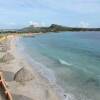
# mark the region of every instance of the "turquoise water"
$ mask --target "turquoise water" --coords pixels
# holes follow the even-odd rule
[[[54,71],[56,79],[57,79],[57,84],[59,84],[65,90],[66,94],[70,94],[70,96],[66,99],[71,100],[100,100],[100,32],[62,32],[60,33],[50,33],[36,36],[33,38],[22,38],[22,41],[24,45],[26,52],[36,61],[40,63],[46,67],[51,69]]]

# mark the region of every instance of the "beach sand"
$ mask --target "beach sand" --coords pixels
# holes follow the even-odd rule
[[[0,52],[0,58],[1,58],[5,57],[4,56],[5,54],[10,53],[9,57],[6,56],[4,60],[4,61],[1,59],[0,66],[0,71],[3,72],[3,75],[5,79],[7,82],[7,86],[11,92],[12,96],[13,96],[13,100],[64,100],[63,92],[62,94],[60,90],[61,89],[58,89],[56,85],[51,83],[47,80],[43,78],[39,72],[35,69],[36,65],[35,67],[29,63],[28,63],[27,59],[24,59],[26,58],[17,51],[16,41],[17,43],[18,44],[20,37],[16,36],[9,36],[8,40],[5,43],[4,41],[5,48],[8,47],[8,49],[6,51],[2,52]],[[31,73],[32,73],[33,77],[31,80],[18,82],[15,79],[14,81],[15,74],[22,68],[28,69]],[[14,56],[12,58],[14,59],[10,59],[10,56]],[[1,97],[0,100],[3,100]],[[25,77],[27,77],[26,75]]]

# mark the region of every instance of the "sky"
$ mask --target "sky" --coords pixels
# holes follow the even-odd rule
[[[31,24],[37,26],[48,26],[51,24],[55,24],[77,27],[100,27],[100,0],[0,0],[0,29],[4,29],[17,28],[25,27],[31,25]]]

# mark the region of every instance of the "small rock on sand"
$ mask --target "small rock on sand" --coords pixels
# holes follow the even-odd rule
[[[13,99],[16,100],[34,100],[30,98],[22,95],[19,95],[13,94]]]
[[[2,57],[2,61],[5,62],[10,61],[14,59],[14,56],[8,52]]]
[[[34,77],[32,73],[29,69],[22,67],[24,68],[22,68],[15,74],[14,79],[14,80],[18,82],[22,82],[29,81],[34,79]]]

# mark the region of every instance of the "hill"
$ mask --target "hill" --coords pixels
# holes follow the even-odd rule
[[[22,32],[37,32],[35,33],[42,32],[54,32],[67,31],[100,31],[100,28],[82,28],[72,27],[68,27],[54,24],[50,25],[52,26],[46,27],[35,27],[32,25],[28,27],[26,27],[17,31]]]
[[[0,31],[2,33],[27,33],[31,32],[34,33],[38,33],[43,32],[41,33],[51,32],[55,32],[68,31],[100,31],[100,28],[83,28],[79,27],[81,28],[77,27],[68,27],[60,25],[54,24],[50,25],[52,26],[46,27],[36,27],[32,25],[29,26],[21,29],[14,29],[10,30],[12,29],[8,30],[4,30]]]

